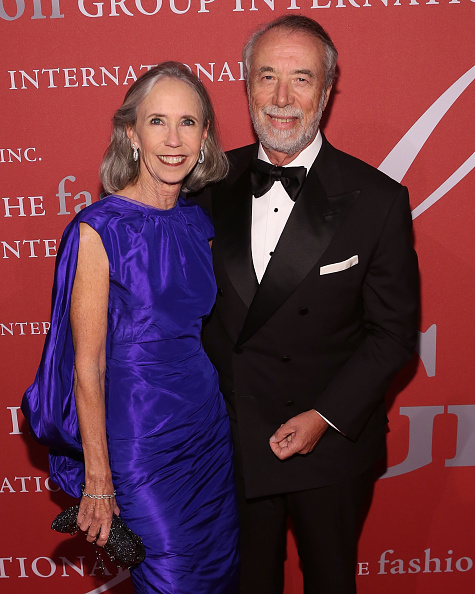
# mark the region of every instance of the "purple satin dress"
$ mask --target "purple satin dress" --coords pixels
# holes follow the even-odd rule
[[[82,210],[65,230],[58,254],[53,292],[52,323],[35,382],[25,393],[22,409],[36,438],[50,447],[51,478],[69,494],[79,496],[84,470],[73,388],[74,355],[69,320],[70,296],[76,268],[80,222],[88,223],[100,235],[109,260],[110,279],[107,344],[107,367],[105,387],[106,425],[113,481],[122,518],[143,539],[147,555],[145,561],[131,570],[136,594],[233,594],[236,590],[238,566],[238,522],[234,486],[230,429],[215,370],[203,350],[200,337],[202,322],[213,306],[216,290],[208,241],[213,235],[212,226],[206,214],[196,205],[181,198],[173,209],[164,211],[113,195]]]

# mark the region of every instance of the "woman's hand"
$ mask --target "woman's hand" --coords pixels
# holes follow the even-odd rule
[[[112,514],[120,515],[120,511],[116,503],[115,497],[102,499],[95,499],[83,496],[80,503],[77,521],[78,527],[85,532],[87,541],[92,543],[97,539],[96,544],[100,546],[104,546],[108,539],[112,520]],[[101,481],[101,486],[97,485],[93,482],[87,481],[84,491],[86,493],[96,495],[108,495],[114,492],[111,480],[105,483]]]

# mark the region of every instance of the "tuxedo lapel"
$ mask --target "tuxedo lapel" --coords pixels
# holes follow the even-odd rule
[[[222,202],[222,213],[218,207],[212,209],[216,214],[215,218],[216,238],[214,247],[221,255],[227,273],[236,291],[246,306],[250,306],[258,287],[258,283],[252,262],[251,247],[251,234],[252,200],[250,181],[250,164],[232,185],[228,186],[226,194]]]
[[[236,345],[241,345],[278,310],[319,261],[347,212],[357,198],[359,190],[328,197],[319,179],[318,170],[319,159],[317,158],[309,173],[299,196],[285,227],[250,306],[247,317]]]

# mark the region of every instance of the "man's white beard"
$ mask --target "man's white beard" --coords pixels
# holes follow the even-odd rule
[[[317,133],[322,115],[323,111],[323,105],[325,98],[325,90],[321,97],[317,111],[312,121],[310,121],[306,129],[302,128],[302,123],[304,116],[302,110],[291,106],[280,108],[274,105],[262,108],[258,114],[255,113],[252,107],[250,96],[249,97],[249,104],[251,119],[256,133],[261,143],[265,148],[290,155],[294,155],[302,150],[313,141]],[[271,124],[264,125],[264,122],[268,115],[281,118],[297,117],[300,130],[280,130],[271,128]]]

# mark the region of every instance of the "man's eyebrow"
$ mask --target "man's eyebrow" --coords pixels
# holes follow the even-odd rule
[[[306,75],[310,77],[314,77],[315,76],[313,71],[309,69],[296,69],[291,71],[291,75],[301,74]],[[272,73],[276,72],[275,68],[274,68],[270,66],[263,66],[258,69],[258,74],[262,74],[266,72],[270,72]]]
[[[291,74],[302,74],[312,77],[314,76],[314,72],[312,70],[306,69],[296,69],[291,72]]]
[[[275,70],[273,67],[269,66],[263,66],[259,68],[258,73],[259,74],[261,74],[265,72],[275,72]]]

